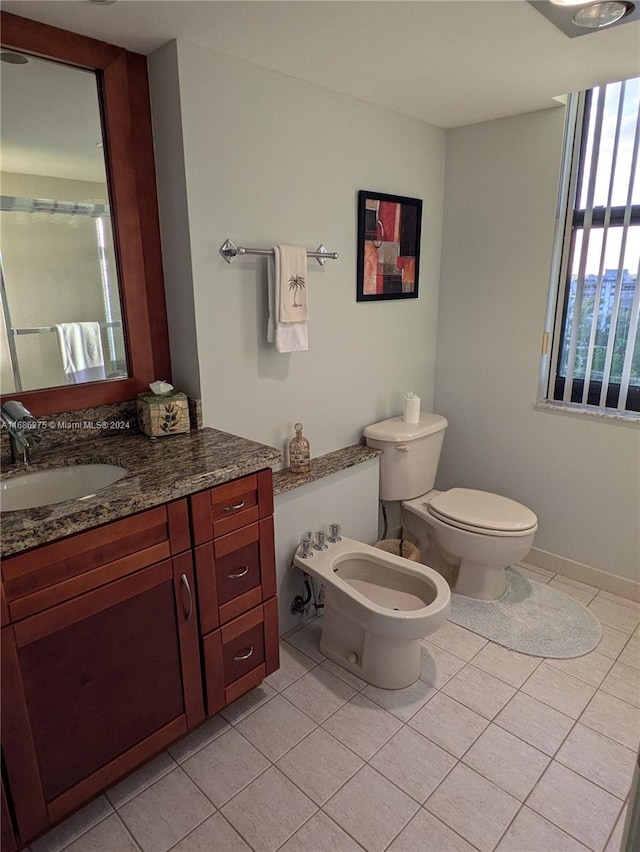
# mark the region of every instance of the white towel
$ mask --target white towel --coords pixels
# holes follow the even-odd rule
[[[96,322],[71,322],[56,325],[56,329],[62,357],[65,380],[65,384],[74,384],[102,380],[106,378],[100,328],[100,324]]]
[[[309,317],[307,294],[307,254],[304,248],[280,245],[273,248],[279,255],[276,259],[276,266],[279,258],[280,269],[279,276],[280,289],[278,318],[281,323],[287,323],[307,321]]]
[[[275,245],[273,257],[268,259],[267,267],[268,289],[268,310],[267,341],[275,344],[276,352],[283,353],[308,350],[308,329],[306,321],[298,322],[280,322],[279,313],[281,282],[280,267],[280,252],[279,247]]]

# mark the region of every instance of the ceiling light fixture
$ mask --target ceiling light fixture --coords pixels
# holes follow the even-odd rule
[[[618,21],[635,8],[632,3],[622,2],[618,0],[610,0],[607,2],[600,2],[581,8],[573,17],[573,21],[576,25],[592,29],[602,28],[610,25]]]
[[[0,55],[0,61],[4,62],[8,64],[20,65],[27,64],[30,60],[24,55],[19,53],[8,51],[3,51]]]

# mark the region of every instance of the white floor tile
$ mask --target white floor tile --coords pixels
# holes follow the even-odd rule
[[[170,852],[251,852],[251,849],[221,814],[217,812],[206,820],[173,848]]]
[[[173,846],[214,812],[214,807],[181,768],[177,768],[149,787],[119,809],[118,814],[144,852],[165,852]]]
[[[275,696],[276,694],[275,690],[264,682],[257,687],[253,689],[222,710],[220,714],[228,723],[235,725],[246,716]]]
[[[420,679],[437,689],[439,689],[453,677],[465,664],[464,660],[437,646],[423,639],[421,651],[421,668]]]
[[[422,805],[457,762],[451,755],[412,729],[405,726],[380,749],[369,762],[377,771]]]
[[[231,798],[261,773],[269,767],[269,761],[259,751],[234,729],[230,729],[183,763],[181,767],[218,808]]]
[[[514,687],[519,688],[541,663],[543,659],[519,653],[489,641],[473,658],[473,666],[496,677]]]
[[[598,593],[598,589],[594,587],[580,587],[564,581],[558,575],[548,582],[548,586],[557,590],[581,602],[586,606],[593,600]]]
[[[544,571],[540,568],[536,568],[531,565],[526,565],[517,563],[512,566],[512,568],[516,573],[529,579],[544,584],[548,583],[554,576],[554,573],[549,571]]]
[[[116,785],[109,789],[106,795],[114,808],[118,808],[165,775],[176,768],[177,764],[168,752],[164,752]]]
[[[352,697],[356,691],[342,680],[332,674],[321,666],[317,666],[284,690],[283,696],[317,723],[321,723]]]
[[[387,852],[446,852],[476,852],[475,848],[423,807],[412,819],[388,848]]]
[[[383,689],[369,685],[360,693],[378,704],[403,721],[407,721],[412,716],[436,693],[436,689],[423,681],[419,678],[415,683],[403,689],[393,690]]]
[[[618,661],[613,666],[601,684],[601,690],[634,705],[640,708],[640,669],[633,668]]]
[[[605,598],[634,609],[640,612],[640,602],[632,599],[601,590],[599,593],[601,597]]]
[[[240,792],[221,809],[222,814],[256,852],[273,852],[298,830],[313,814],[317,809],[314,803],[307,797],[281,773],[275,767],[271,767]]]
[[[365,766],[342,787],[329,801],[324,807],[325,812],[369,852],[382,852],[400,832],[419,809],[419,805],[381,775],[369,766]]]
[[[595,852],[601,852],[605,845],[622,807],[622,802],[599,787],[558,763],[553,761],[526,802],[528,806]]]
[[[595,651],[579,657],[566,659],[546,659],[545,663],[595,687],[599,687],[614,663],[612,659]]]
[[[636,637],[631,637],[618,658],[618,662],[635,669],[640,669],[640,638]]]
[[[456,757],[461,757],[489,724],[488,720],[442,693],[438,693],[419,711],[411,719],[408,724],[420,733]]]
[[[448,651],[461,659],[468,661],[486,644],[488,640],[448,620],[435,632],[429,635],[429,642]]]
[[[605,852],[628,852],[628,850],[622,850],[622,843],[625,826],[628,805],[625,805],[621,812],[615,827],[609,839],[605,848]]]
[[[333,661],[327,658],[321,663],[322,667],[345,682],[357,691],[363,689],[367,684],[367,682]]]
[[[140,848],[135,842],[117,815],[113,814],[95,826],[69,846],[65,847],[65,852],[139,852]]]
[[[33,852],[58,852],[103,820],[114,813],[112,806],[103,795],[94,800],[43,836],[32,843],[29,849]]]
[[[577,719],[595,693],[595,688],[586,683],[544,663],[543,662],[534,672],[521,688],[522,692],[543,702],[572,718]]]
[[[619,744],[578,722],[573,729],[555,756],[556,760],[624,801],[629,791],[635,760],[635,752]]]
[[[365,760],[369,759],[401,726],[400,720],[361,694],[357,695],[324,722],[323,727],[337,739]]]
[[[491,724],[480,736],[463,757],[463,762],[480,774],[519,800],[524,801],[550,762],[550,757],[534,748],[495,724]]]
[[[554,755],[564,740],[574,724],[574,720],[549,706],[519,691],[496,717],[494,723],[514,734],[521,739],[550,756]]]
[[[633,608],[609,599],[599,593],[591,602],[588,607],[597,617],[601,622],[623,632],[630,634],[640,625],[640,611]]]
[[[325,655],[320,651],[320,640],[322,632],[323,623],[321,619],[315,619],[287,637],[286,642],[293,646],[319,664],[325,659]]]
[[[602,637],[600,642],[596,649],[597,652],[614,659],[618,658],[625,646],[630,640],[629,634],[623,632],[605,624],[601,624],[602,632]]]
[[[350,837],[332,820],[322,812],[318,812],[306,823],[280,848],[279,852],[362,852],[362,848]]]
[[[216,715],[207,721],[185,737],[170,747],[169,752],[176,762],[180,764],[223,733],[231,728],[229,724],[221,715]]]
[[[496,848],[496,852],[539,852],[582,852],[587,852],[587,848],[582,844],[527,807],[523,807],[520,811]]]
[[[301,740],[317,726],[313,721],[281,695],[275,697],[241,720],[236,726],[237,730],[271,761],[275,761]]]
[[[316,661],[301,652],[287,642],[281,640],[280,645],[280,668],[266,678],[264,682],[278,692],[282,691],[317,665]]]
[[[462,764],[458,764],[426,802],[425,807],[447,825],[483,852],[492,852],[507,827],[521,806],[519,801],[474,771]]]
[[[441,692],[463,704],[472,710],[492,720],[514,695],[516,690],[504,682],[481,670],[469,663],[442,688]]]
[[[322,728],[317,728],[279,760],[276,766],[310,798],[318,805],[322,805],[351,777],[363,766],[363,760],[342,744]]]
[[[580,718],[581,723],[603,734],[613,740],[633,750],[637,750],[640,737],[640,714],[634,706],[600,690],[598,690]]]

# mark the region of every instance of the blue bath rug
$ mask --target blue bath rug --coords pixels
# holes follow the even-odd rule
[[[529,655],[550,658],[570,658],[582,656],[593,650],[599,644],[602,634],[600,623],[593,613],[574,598],[544,584],[525,578],[512,569],[506,568],[507,589],[501,598],[496,601],[482,601],[455,594],[451,594],[451,607],[450,620],[504,647]]]

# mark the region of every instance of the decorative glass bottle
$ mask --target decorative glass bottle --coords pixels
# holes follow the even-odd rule
[[[311,469],[310,452],[310,448],[309,441],[302,435],[303,425],[297,422],[294,427],[296,434],[290,441],[289,446],[289,459],[290,471],[296,474],[309,473]]]

